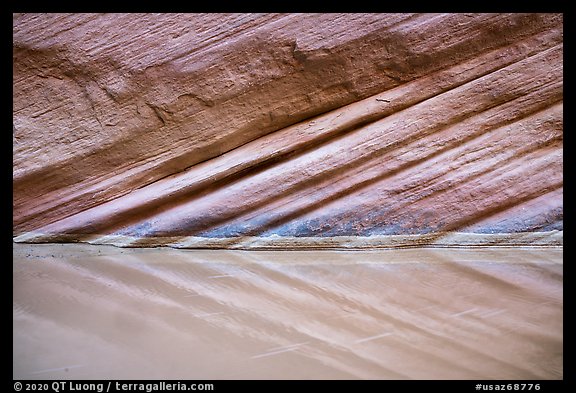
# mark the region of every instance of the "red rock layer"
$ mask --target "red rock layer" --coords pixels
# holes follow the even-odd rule
[[[441,234],[449,232],[504,233],[562,231],[563,44],[562,14],[212,14],[204,15],[94,14],[52,15],[14,14],[14,234],[24,241],[86,240],[106,236],[131,238],[130,244],[152,244],[162,238],[307,237],[364,236]]]

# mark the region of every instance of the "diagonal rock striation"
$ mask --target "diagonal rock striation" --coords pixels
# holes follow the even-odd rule
[[[13,229],[16,242],[80,241],[127,246],[219,247],[232,248],[321,248],[505,245],[562,245],[563,221],[563,17],[556,14],[22,14],[14,14]]]

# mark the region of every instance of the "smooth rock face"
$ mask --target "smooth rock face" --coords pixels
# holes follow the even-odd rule
[[[13,227],[16,241],[86,241],[124,245],[187,244],[203,245],[196,239],[381,237],[386,236],[424,236],[432,242],[448,233],[503,234],[549,233],[555,245],[563,228],[563,17],[559,14],[17,14],[13,15],[13,163]]]

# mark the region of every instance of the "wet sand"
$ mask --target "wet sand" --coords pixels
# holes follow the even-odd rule
[[[13,271],[13,379],[470,379],[563,379],[563,263],[561,247],[537,248],[420,249],[364,251],[229,251],[157,249],[123,249],[110,246],[47,244],[40,245],[14,244]]]

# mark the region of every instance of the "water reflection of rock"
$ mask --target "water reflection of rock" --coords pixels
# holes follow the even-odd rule
[[[214,251],[159,249],[124,249],[83,245],[14,245],[13,271],[14,293],[14,378],[113,378],[258,379],[262,378],[299,379],[367,378],[372,379],[442,379],[461,378],[484,379],[561,379],[563,375],[563,304],[562,289],[563,273],[562,248],[415,249],[370,251]]]

